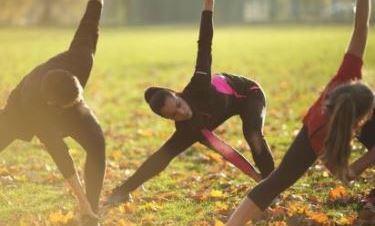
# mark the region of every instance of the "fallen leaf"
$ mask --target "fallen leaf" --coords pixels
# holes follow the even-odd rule
[[[214,226],[224,226],[225,225],[222,221],[215,219],[214,222]]]
[[[284,221],[274,221],[276,222],[272,222],[269,226],[287,226],[287,223]]]
[[[219,190],[213,190],[209,193],[209,197],[214,198],[223,198],[225,197],[223,192]]]
[[[342,186],[338,186],[330,191],[328,195],[328,199],[330,202],[334,202],[338,200],[345,200],[349,199],[349,195],[346,189]]]
[[[71,211],[70,211],[65,214],[60,211],[58,211],[50,214],[48,218],[49,222],[54,225],[65,225],[69,223],[69,221],[73,220],[74,216],[73,212]]]
[[[319,213],[313,212],[315,213],[310,213],[309,215],[309,219],[310,219],[319,224],[326,225],[329,223],[329,219],[327,215],[323,213]]]

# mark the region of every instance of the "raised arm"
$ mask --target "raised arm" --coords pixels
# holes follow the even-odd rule
[[[210,86],[211,80],[211,71],[212,57],[211,50],[213,34],[213,18],[214,0],[203,0],[203,11],[202,11],[200,27],[198,45],[198,50],[195,69],[194,75],[188,85],[185,87],[184,92],[200,93],[205,90]]]
[[[250,162],[247,161],[242,155],[229,145],[227,144],[218,137],[212,132],[208,130],[202,130],[202,132],[205,138],[206,138],[206,142],[204,143],[203,144],[213,150],[214,150],[224,157],[224,158],[235,166],[239,169],[244,173],[252,178],[257,182],[258,182],[262,179],[261,175],[257,172]]]
[[[73,39],[70,46],[70,50],[73,50],[85,48],[92,52],[94,54],[96,50],[96,46],[98,38],[98,28],[102,10],[104,0],[89,0],[87,6],[86,11],[82,19]]]
[[[371,0],[357,0],[356,5],[355,12],[355,19],[354,28],[347,52],[352,54],[360,58],[362,58],[363,57],[367,41],[370,17],[371,7]]]
[[[201,16],[201,20],[199,36],[198,47],[198,52],[196,64],[196,74],[211,75],[211,69],[212,57],[211,50],[213,35],[213,18],[214,0],[204,0],[203,11]]]

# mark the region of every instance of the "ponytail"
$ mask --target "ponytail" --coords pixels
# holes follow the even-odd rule
[[[353,128],[356,122],[355,112],[355,106],[353,102],[352,97],[348,94],[343,94],[336,99],[336,102],[332,112],[328,126],[328,132],[327,136],[325,140],[325,151],[322,159],[331,169],[333,173],[339,178],[343,178],[346,173],[348,166],[348,160],[350,155],[351,149],[350,143],[353,135]]]
[[[321,160],[325,163],[335,176],[345,181],[348,169],[348,164],[351,151],[351,141],[353,137],[355,128],[359,120],[361,120],[369,111],[373,109],[374,103],[374,96],[371,89],[359,82],[356,82],[338,87],[329,94],[326,101],[326,107],[329,118],[327,135],[324,142],[324,153]]]

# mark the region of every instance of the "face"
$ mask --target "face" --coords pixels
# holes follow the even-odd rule
[[[172,92],[172,96],[166,98],[164,105],[161,110],[161,113],[163,117],[176,121],[182,121],[190,119],[193,115],[192,111],[190,107],[186,101],[182,98],[173,93]]]

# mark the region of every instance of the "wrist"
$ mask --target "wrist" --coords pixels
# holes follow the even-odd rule
[[[214,7],[214,1],[212,0],[205,0],[204,3],[204,10],[211,11],[213,11]]]

